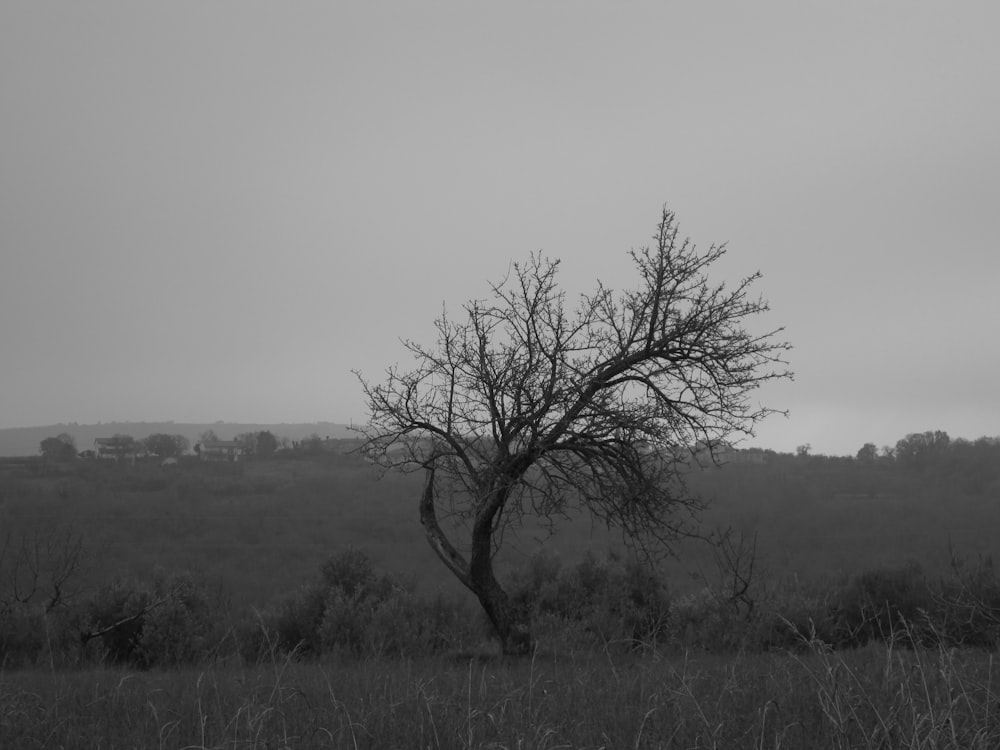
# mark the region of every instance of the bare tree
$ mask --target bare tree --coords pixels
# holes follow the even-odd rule
[[[571,310],[557,284],[558,261],[535,255],[492,286],[490,299],[466,303],[458,321],[444,313],[436,322],[437,342],[431,349],[411,341],[402,342],[415,361],[413,370],[390,367],[382,384],[372,384],[359,375],[370,410],[370,424],[364,429],[366,453],[383,467],[425,471],[425,485],[418,506],[429,543],[450,571],[478,597],[506,653],[524,653],[532,647],[526,613],[517,611],[495,575],[493,562],[506,529],[531,513],[553,521],[572,507],[583,508],[649,550],[687,534],[701,503],[686,492],[683,470],[695,444],[713,446],[730,437],[751,435],[754,424],[775,411],[751,401],[752,392],[767,381],[791,377],[783,357],[791,345],[776,338],[782,328],[754,334],[744,324],[769,309],[765,301],[750,294],[759,272],[730,288],[709,283],[705,270],[726,252],[724,244],[700,253],[688,239],[680,240],[673,213],[664,208],[652,245],[630,253],[640,279],[636,288],[618,295],[600,283]],[[470,529],[467,544],[452,542],[439,521],[439,510],[465,519]]]
[[[70,528],[58,528],[42,531],[23,532],[18,540],[8,532],[0,545],[0,617],[19,606],[26,606],[40,600],[45,615],[63,604],[72,594],[72,581],[79,574],[84,562],[85,553],[81,537]]]
[[[751,620],[756,604],[756,597],[759,587],[755,578],[757,563],[757,548],[758,536],[756,530],[750,539],[744,532],[729,527],[717,529],[705,539],[711,546],[718,578],[717,593],[734,608],[736,614],[747,621]]]

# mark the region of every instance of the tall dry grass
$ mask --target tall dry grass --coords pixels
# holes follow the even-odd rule
[[[0,674],[0,748],[167,748],[244,750],[270,748],[493,748],[868,748],[1000,748],[994,654],[946,649],[910,652],[885,643],[850,652],[831,652],[817,642],[804,652],[725,656],[628,652],[612,648],[507,661],[494,656],[421,659],[332,661],[306,664],[284,656],[256,666],[217,665],[209,669],[139,672],[108,669],[70,673],[31,671]]]

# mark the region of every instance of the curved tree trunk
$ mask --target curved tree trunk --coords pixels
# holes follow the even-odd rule
[[[529,618],[512,605],[506,592],[494,581],[494,585],[484,589],[477,595],[501,643],[503,655],[521,656],[530,654],[533,649]]]
[[[446,566],[478,599],[500,640],[503,653],[509,655],[524,655],[530,653],[533,646],[530,634],[530,624],[528,616],[512,604],[508,595],[496,579],[492,563],[492,515],[482,515],[477,518],[473,531],[471,561],[467,561],[454,547],[441,529],[436,516],[433,487],[435,469],[428,467],[420,507],[420,519],[431,547]]]
[[[502,650],[505,655],[525,655],[531,653],[533,646],[530,629],[530,620],[527,614],[512,604],[509,596],[496,579],[492,564],[492,535],[477,535],[474,531],[470,572],[473,585],[472,589],[479,600],[501,642]]]

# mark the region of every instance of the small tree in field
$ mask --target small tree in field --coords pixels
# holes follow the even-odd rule
[[[695,444],[712,446],[732,436],[751,435],[754,424],[775,411],[750,401],[752,392],[766,381],[791,377],[783,357],[790,345],[775,338],[782,329],[756,334],[743,327],[748,320],[768,310],[766,301],[749,296],[758,272],[731,288],[709,284],[705,270],[725,253],[724,244],[699,253],[689,240],[679,240],[674,215],[664,208],[652,246],[630,252],[639,278],[636,288],[618,295],[600,283],[571,310],[557,284],[558,262],[536,254],[491,287],[490,299],[467,303],[457,321],[444,313],[436,323],[437,343],[431,348],[406,340],[403,345],[416,361],[412,370],[391,367],[383,384],[372,384],[360,377],[371,416],[365,431],[367,454],[383,467],[426,472],[418,510],[429,543],[446,566],[479,599],[506,653],[524,653],[532,648],[527,614],[515,607],[495,576],[493,561],[506,529],[529,513],[553,519],[572,507],[581,507],[643,546],[668,543],[691,531],[689,515],[701,505],[685,491],[683,468]],[[439,522],[439,509],[468,521],[471,536],[461,544],[450,539]]]
[[[40,444],[40,451],[45,459],[59,462],[70,461],[76,458],[77,454],[75,440],[72,436],[66,433],[62,433],[56,437],[51,437],[43,439]]]
[[[141,442],[146,451],[160,458],[175,458],[184,454],[188,449],[190,445],[189,440],[183,435],[173,435],[160,433],[156,433],[145,438]]]

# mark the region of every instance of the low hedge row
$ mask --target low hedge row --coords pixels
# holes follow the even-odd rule
[[[513,603],[530,617],[539,647],[562,650],[596,646],[653,647],[715,651],[793,649],[819,640],[834,648],[853,648],[874,641],[890,641],[910,646],[967,646],[994,649],[1000,642],[1000,584],[988,559],[972,565],[956,563],[950,576],[934,580],[917,564],[865,572],[832,586],[756,587],[737,601],[709,588],[674,596],[663,580],[633,558],[587,556],[574,566],[562,566],[556,558],[538,554],[507,581]],[[252,662],[281,656],[411,657],[466,649],[490,637],[485,618],[468,599],[418,595],[412,586],[376,571],[365,553],[351,548],[327,560],[315,578],[267,610],[234,616],[222,598],[203,581],[187,573],[159,573],[150,581],[114,581],[84,597],[50,609],[11,602],[0,609],[0,661],[6,668],[43,663],[56,667],[106,662],[149,668],[236,658]]]

